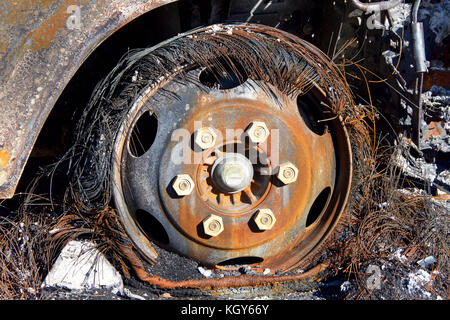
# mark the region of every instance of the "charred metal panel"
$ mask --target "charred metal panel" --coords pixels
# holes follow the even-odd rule
[[[137,17],[159,6],[176,1],[177,0],[113,0],[109,1],[95,0],[22,0],[18,1],[1,1],[0,6],[0,135],[0,198],[12,197],[21,174],[36,139],[49,113],[66,85],[84,61],[100,43],[115,31]]]

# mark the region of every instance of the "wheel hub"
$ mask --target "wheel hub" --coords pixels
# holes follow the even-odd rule
[[[226,215],[235,215],[243,214],[257,207],[269,193],[271,185],[271,174],[272,170],[270,161],[265,152],[260,147],[247,145],[241,141],[232,141],[205,152],[203,161],[198,165],[195,173],[198,183],[197,187],[200,200],[209,210]]]
[[[249,186],[253,178],[254,173],[252,164],[248,158],[238,153],[226,153],[218,159],[215,162],[212,168],[212,179],[216,187],[226,193],[233,194],[244,190]]]

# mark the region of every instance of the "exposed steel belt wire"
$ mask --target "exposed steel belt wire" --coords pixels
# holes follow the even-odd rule
[[[144,267],[143,263],[130,247],[122,246],[121,249],[128,259],[132,267],[139,279],[152,285],[167,289],[185,288],[200,289],[214,289],[238,287],[252,287],[266,285],[276,283],[289,282],[305,280],[309,278],[314,278],[320,272],[329,267],[329,263],[325,262],[320,264],[309,270],[301,274],[288,275],[272,276],[253,275],[231,276],[220,278],[212,278],[196,279],[181,281],[172,281],[156,276],[150,276]]]

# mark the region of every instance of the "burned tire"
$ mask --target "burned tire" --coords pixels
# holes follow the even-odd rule
[[[310,260],[334,229],[345,207],[351,184],[352,162],[350,142],[341,117],[352,107],[352,100],[346,82],[329,60],[312,45],[279,30],[259,25],[216,25],[183,34],[152,48],[134,52],[123,59],[116,68],[98,87],[80,125],[89,136],[85,143],[91,145],[80,178],[80,201],[92,207],[107,204],[111,195],[126,230],[134,245],[146,259],[155,260],[154,244],[193,259],[206,266],[244,264],[269,268],[273,272],[289,270]]]

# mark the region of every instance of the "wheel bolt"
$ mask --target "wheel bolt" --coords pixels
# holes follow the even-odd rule
[[[208,134],[204,134],[201,139],[203,143],[207,144],[211,143],[211,142],[213,139],[211,134],[207,133]]]
[[[190,183],[188,182],[190,181],[184,180],[180,182],[178,186],[181,191],[185,191],[189,189],[190,187]]]
[[[181,175],[177,175],[176,179],[174,181],[172,186],[174,190],[178,196],[186,196],[191,194],[194,188],[195,184],[191,177],[187,174],[179,174]]]
[[[258,127],[254,130],[254,136],[259,139],[267,137],[266,136],[266,132],[263,127],[260,126]]]
[[[208,149],[214,147],[216,143],[217,137],[217,135],[212,128],[206,127],[207,128],[202,128],[196,131],[195,136],[195,143],[202,149]]]
[[[213,214],[212,214],[208,216],[208,217],[204,219],[202,223],[203,223],[204,233],[209,236],[214,237],[218,236],[224,229],[223,222],[222,218]]]
[[[263,143],[266,141],[270,134],[270,132],[267,126],[264,122],[258,121],[254,121],[248,126],[247,133],[250,139],[253,143]]]
[[[276,221],[275,215],[274,214],[272,210],[268,209],[260,209],[254,217],[253,219],[255,223],[260,231],[264,231],[272,229]]]
[[[281,164],[279,168],[279,173],[278,171],[277,177],[279,180],[285,184],[290,184],[296,182],[298,177],[298,168],[290,162],[286,162],[282,164]]]
[[[291,168],[286,168],[283,173],[284,178],[288,179],[292,179],[295,175],[295,171]]]

